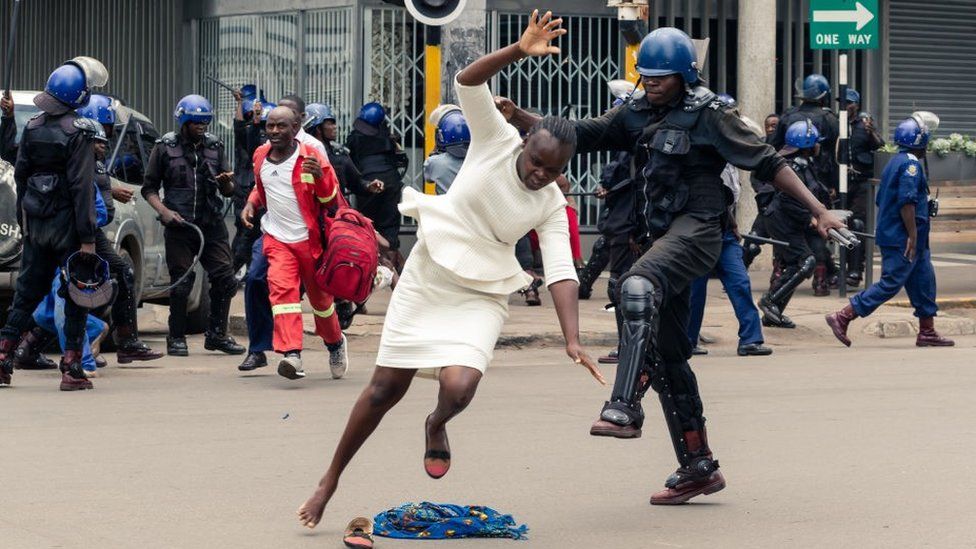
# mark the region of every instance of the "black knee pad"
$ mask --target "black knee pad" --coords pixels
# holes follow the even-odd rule
[[[639,275],[634,275],[625,279],[621,285],[619,306],[625,320],[650,320],[656,312],[657,306],[657,290],[651,280]]]
[[[805,278],[811,276],[815,268],[816,264],[816,258],[813,256],[808,256],[801,265],[799,270],[799,274]]]

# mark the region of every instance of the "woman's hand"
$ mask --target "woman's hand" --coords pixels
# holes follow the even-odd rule
[[[526,56],[542,56],[560,53],[560,48],[549,44],[552,40],[567,33],[566,29],[558,28],[564,20],[560,19],[552,20],[552,14],[549,10],[540,20],[538,10],[534,10],[530,18],[529,23],[518,43],[519,50]]]
[[[567,355],[574,360],[576,364],[581,365],[588,369],[590,373],[597,381],[603,385],[607,384],[596,362],[589,356],[578,342],[567,344],[566,349]]]

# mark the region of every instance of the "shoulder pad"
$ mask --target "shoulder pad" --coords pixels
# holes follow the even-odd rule
[[[827,107],[821,107],[823,111],[824,111],[826,115],[829,115],[834,117],[837,118],[837,114],[834,111]]]
[[[715,101],[716,94],[704,86],[697,86],[685,95],[683,102],[683,109],[687,112],[692,112],[700,110],[705,107],[715,103],[716,105],[711,108],[717,109],[721,102]]]
[[[904,174],[910,177],[914,177],[918,176],[921,172],[920,165],[918,161],[914,159],[910,159],[906,164]]]
[[[178,135],[174,132],[171,131],[164,134],[157,142],[162,143],[167,146],[174,147],[178,145]]]
[[[212,148],[222,147],[223,143],[221,139],[217,136],[208,132],[204,136],[204,146]]]
[[[912,153],[906,153],[907,158],[912,161],[918,162],[919,160],[917,156]]]
[[[72,124],[76,128],[87,134],[93,135],[98,134],[100,130],[103,131],[98,122],[92,119],[79,117],[73,120]]]
[[[804,169],[809,166],[809,161],[803,157],[798,156],[787,160],[791,165],[797,168]]]

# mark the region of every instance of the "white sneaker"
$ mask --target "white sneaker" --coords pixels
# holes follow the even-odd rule
[[[347,341],[346,337],[343,333],[339,348],[334,351],[330,351],[329,365],[333,379],[341,379],[346,373],[348,369],[348,364]]]
[[[300,355],[292,354],[286,354],[279,363],[277,371],[279,375],[288,379],[293,380],[301,379],[305,377],[305,373],[302,367],[302,361]]]

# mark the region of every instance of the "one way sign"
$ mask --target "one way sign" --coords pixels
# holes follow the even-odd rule
[[[878,0],[810,0],[810,49],[877,49],[879,41],[878,32],[879,27],[878,20]]]

